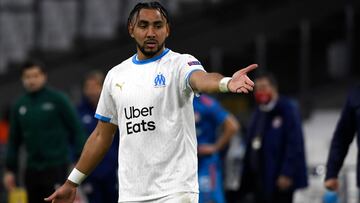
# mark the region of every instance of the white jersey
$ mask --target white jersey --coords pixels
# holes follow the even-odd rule
[[[191,55],[176,53],[166,48],[161,55],[150,59],[139,61],[136,54],[110,70],[106,77],[95,117],[101,120],[118,125],[120,131],[119,154],[119,167],[118,171],[119,183],[119,202],[149,200],[180,192],[191,192],[198,193],[197,162],[197,146],[193,106],[194,93],[191,88],[188,80],[191,73],[197,70],[204,70],[200,62]]]

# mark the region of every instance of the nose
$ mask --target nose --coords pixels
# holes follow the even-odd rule
[[[147,35],[147,38],[154,38],[155,36],[155,30],[153,26],[149,26],[147,33],[146,37]]]

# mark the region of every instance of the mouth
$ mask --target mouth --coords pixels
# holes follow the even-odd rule
[[[147,41],[145,41],[145,46],[148,48],[152,49],[156,47],[158,43],[157,41],[153,40],[149,41],[151,40]]]

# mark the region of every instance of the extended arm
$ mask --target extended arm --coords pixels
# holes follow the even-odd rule
[[[193,89],[197,92],[212,93],[220,92],[219,84],[225,83],[225,87],[231,92],[236,93],[247,93],[253,90],[254,83],[248,78],[247,73],[258,67],[255,63],[251,65],[238,71],[228,80],[223,80],[225,77],[218,73],[208,73],[201,71],[196,71],[191,74],[190,79],[190,84]]]
[[[99,121],[95,129],[90,136],[87,141],[85,145],[79,160],[75,168],[81,172],[87,175],[91,173],[91,172],[97,165],[102,159],[108,150],[111,145],[115,131],[116,131],[117,126],[113,124]],[[69,180],[67,180],[62,187],[58,189],[49,197],[44,199],[47,201],[52,201],[52,203],[56,203],[59,202],[64,203],[68,203],[66,202],[72,203],[75,197],[77,184],[74,183]]]
[[[355,113],[353,108],[351,105],[351,94],[348,98],[343,110],[332,139],[327,164],[327,170],[325,180],[326,180],[325,185],[328,189],[334,190],[338,190],[338,184],[337,177],[340,170],[342,166],[350,145],[355,135],[356,128],[355,117]]]

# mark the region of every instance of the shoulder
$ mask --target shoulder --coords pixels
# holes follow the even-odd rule
[[[353,97],[360,98],[360,85],[354,87],[350,90],[349,95]]]
[[[132,64],[132,57],[129,58],[125,60],[113,67],[109,70],[107,75],[112,75],[118,72],[123,70],[127,67]]]
[[[279,99],[277,107],[279,110],[285,114],[286,114],[290,115],[299,114],[300,108],[299,110],[299,105],[297,101],[295,99],[283,96],[280,96]]]
[[[167,60],[171,60],[176,62],[191,66],[192,65],[201,65],[201,63],[193,56],[189,54],[183,54],[176,52],[170,50],[166,57]]]
[[[22,94],[24,95],[19,96],[15,101],[11,108],[13,109],[11,110],[15,110],[17,109],[22,105],[28,100],[28,98],[27,94]]]
[[[360,85],[356,85],[358,86],[353,87],[348,94],[348,99],[350,103],[354,106],[359,107],[360,105]]]
[[[128,59],[113,67],[107,72],[104,82],[104,85],[106,85],[110,83],[113,79],[117,75],[122,72],[126,70],[130,66],[132,62],[131,63],[131,58]]]
[[[68,96],[68,95],[63,92],[59,90],[56,90],[51,88],[47,88],[46,91],[47,97],[54,102],[59,105],[66,105],[71,104],[70,100]]]

